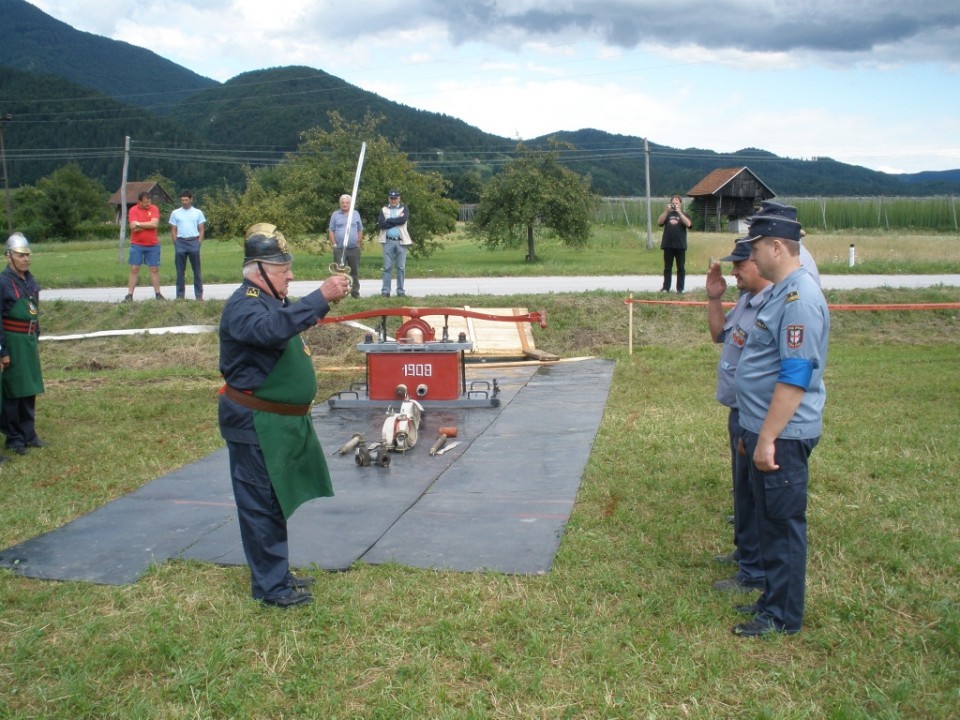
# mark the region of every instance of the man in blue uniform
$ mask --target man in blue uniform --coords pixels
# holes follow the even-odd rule
[[[286,296],[293,277],[292,262],[284,236],[271,224],[260,223],[248,229],[244,247],[243,283],[226,302],[220,322],[220,369],[225,381],[219,400],[219,426],[228,448],[231,474],[242,542],[250,569],[253,598],[267,605],[286,608],[311,602],[313,578],[296,578],[288,568],[287,520],[301,503],[316,497],[332,496],[333,492],[325,459],[309,414],[317,390],[316,377],[308,348],[299,335],[329,313],[330,303],[343,298],[348,291],[348,278],[337,274],[324,281],[319,288],[292,304]]]
[[[739,241],[749,245],[760,274],[773,283],[768,300],[761,308],[746,341],[735,375],[743,445],[750,462],[749,475],[755,501],[765,585],[763,593],[754,605],[738,608],[755,618],[732,628],[735,635],[752,637],[775,633],[796,633],[801,629],[804,609],[806,558],[806,511],[808,488],[808,460],[821,435],[825,391],[822,379],[826,363],[830,321],[827,305],[820,288],[800,263],[801,226],[798,222],[781,217],[760,215],[751,219],[750,236]]]
[[[760,275],[755,262],[750,259],[750,246],[745,243],[736,243],[731,255],[721,258],[721,262],[733,262],[733,275],[741,292],[735,306],[725,315],[722,300],[727,287],[718,261],[712,264],[707,275],[706,288],[708,299],[707,316],[710,333],[715,342],[723,344],[717,375],[716,400],[729,408],[728,423],[734,505],[734,531],[735,557],[739,568],[735,576],[714,582],[715,589],[743,591],[764,588],[764,574],[760,559],[760,551],[754,503],[749,478],[749,462],[740,447],[741,434],[734,376],[745,343],[760,308],[766,300],[772,286],[770,281]]]

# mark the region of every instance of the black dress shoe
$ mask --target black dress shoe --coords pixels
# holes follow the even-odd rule
[[[316,583],[316,578],[309,576],[291,576],[290,587],[297,589],[303,589],[311,587]]]
[[[781,634],[795,634],[797,631],[791,631],[778,627],[773,619],[769,617],[764,617],[762,615],[746,623],[736,625],[732,629],[733,634],[742,637],[762,637]]]
[[[733,609],[738,613],[755,617],[762,613],[762,609],[757,602],[747,605],[734,605]]]
[[[37,439],[31,442],[27,443],[28,446],[38,448],[48,447],[50,443],[41,439],[37,438]]]
[[[292,607],[308,604],[313,600],[312,594],[305,590],[294,589],[289,595],[272,598],[264,598],[259,601],[266,605],[286,609]]]
[[[735,576],[735,577],[720,580],[713,583],[714,590],[728,592],[749,592],[755,590],[763,590],[765,586],[764,581],[755,582],[745,581]]]
[[[7,448],[15,454],[22,456],[28,454],[28,449],[24,446],[16,446],[12,447]]]

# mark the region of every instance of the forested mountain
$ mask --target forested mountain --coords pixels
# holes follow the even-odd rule
[[[32,184],[68,162],[77,162],[87,176],[97,179],[110,189],[120,186],[125,136],[134,139],[128,176],[133,179],[159,172],[184,184],[199,187],[224,176],[238,181],[241,176],[238,166],[205,166],[179,160],[176,151],[181,148],[203,149],[207,143],[181,125],[157,116],[142,108],[124,104],[96,92],[55,76],[26,73],[7,67],[0,67],[0,111],[13,117],[3,128],[7,169],[11,185]]]
[[[38,74],[55,75],[131,104],[150,108],[161,115],[166,107],[175,104],[193,92],[217,84],[150,51],[127,43],[80,31],[46,14],[24,0],[0,0],[0,65]]]
[[[219,86],[196,93],[172,111],[170,117],[214,144],[261,147],[287,151],[296,149],[301,131],[311,127],[329,128],[328,112],[336,110],[345,120],[359,122],[367,115],[384,116],[383,134],[412,154],[431,153],[447,148],[469,148],[475,151],[511,149],[515,143],[483,132],[455,118],[402,105],[351,85],[341,79],[316,69],[293,66],[244,73]]]
[[[378,130],[424,169],[439,171],[452,182],[451,197],[475,201],[480,184],[509,158],[517,141],[488,134],[455,118],[402,105],[356,87],[322,71],[304,67],[283,67],[244,73],[223,84],[204,78],[141,48],[75,30],[21,0],[0,0],[0,113],[14,116],[3,127],[11,185],[30,184],[67,162],[77,162],[87,174],[112,188],[119,179],[124,136],[132,137],[131,179],[157,172],[197,188],[223,181],[240,182],[242,164],[268,164],[296,149],[301,132],[314,126],[329,128],[329,113],[336,110],[345,120],[357,122],[368,116],[384,118]],[[747,166],[779,195],[923,195],[960,193],[960,171],[891,175],[823,158],[807,161],[782,158],[755,148],[722,155],[705,149],[678,149],[650,143],[651,193],[659,195],[686,191],[715,168]],[[572,144],[573,151],[563,150],[562,163],[590,177],[594,191],[604,195],[641,195],[645,191],[643,138],[584,129],[527,140],[528,145],[543,146],[552,138]]]
[[[656,194],[684,193],[698,182],[710,171],[719,167],[748,167],[777,194],[796,196],[915,195],[956,194],[960,189],[960,171],[928,172],[911,175],[891,175],[825,158],[805,161],[783,158],[759,149],[749,148],[726,154],[696,148],[678,149],[650,143],[651,184]],[[640,194],[645,185],[642,138],[610,134],[599,130],[584,129],[579,131],[556,133],[550,137],[570,143],[577,148],[565,164],[580,173],[591,173],[593,188],[602,195]],[[623,193],[624,188],[634,188],[633,192]]]

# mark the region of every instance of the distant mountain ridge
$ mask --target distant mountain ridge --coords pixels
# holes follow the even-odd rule
[[[198,90],[217,85],[216,81],[201,76],[150,51],[127,43],[80,31],[48,15],[24,0],[0,0],[0,65],[32,73],[56,75],[124,102],[143,107],[156,107],[163,104],[174,104]]]
[[[312,126],[328,127],[328,114],[332,109],[351,122],[369,115],[385,117],[379,130],[425,168],[439,171],[452,181],[452,196],[469,200],[484,179],[510,157],[517,141],[486,133],[452,116],[416,109],[388,100],[314,68],[282,67],[244,73],[220,85],[145,49],[76,30],[22,0],[0,0],[0,112],[15,116],[5,127],[11,184],[32,183],[52,170],[53,163],[79,162],[86,173],[99,178],[109,187],[117,176],[118,160],[102,156],[121,146],[125,135],[158,150],[140,153],[136,173],[158,172],[195,186],[240,180],[239,160],[211,160],[202,153],[181,153],[182,149],[246,149],[278,153],[295,150],[301,133]],[[960,170],[891,175],[823,158],[805,162],[750,148],[727,154],[696,148],[678,149],[650,143],[652,192],[659,195],[685,191],[716,167],[748,166],[779,195],[911,195],[960,194]],[[643,139],[582,128],[524,141],[530,146],[543,146],[552,137],[572,144],[577,151],[564,155],[564,164],[590,177],[594,191],[606,195],[639,195],[645,191]],[[106,148],[96,159],[87,155],[89,148]]]

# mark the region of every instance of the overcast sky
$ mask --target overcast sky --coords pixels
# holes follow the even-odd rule
[[[903,172],[960,168],[960,3],[955,0],[714,0],[710,2],[627,0],[355,0],[347,3],[310,0],[213,0],[148,3],[125,0],[30,0],[35,6],[75,28],[141,46],[209,78],[223,82],[245,71],[292,65],[315,67],[396,102],[457,117],[483,130],[510,138],[531,138],[559,130],[595,128],[678,148],[699,147],[725,153],[752,146],[793,158],[827,157],[879,170]]]

